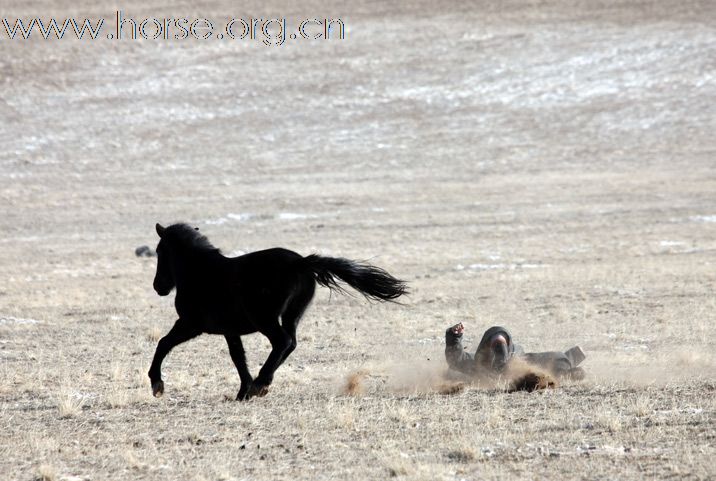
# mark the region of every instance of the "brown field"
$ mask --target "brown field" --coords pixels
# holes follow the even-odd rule
[[[348,35],[344,41],[289,41],[279,48],[245,41],[9,40],[0,24],[0,479],[65,481],[137,479],[227,480],[326,479],[715,479],[716,435],[716,296],[716,9],[707,1],[575,2],[346,2],[342,4],[164,2],[130,0],[121,5],[127,17],[235,17],[342,18]],[[178,220],[194,223],[229,256],[273,246],[372,261],[411,283],[405,305],[376,304],[319,290],[299,329],[299,348],[277,373],[269,395],[246,403],[232,401],[240,384],[223,338],[207,335],[176,348],[164,363],[166,394],[153,399],[146,374],[157,341],[176,320],[171,298],[160,298],[151,290],[156,260],[134,257],[135,246],[155,244],[154,223]],[[466,343],[475,347],[485,327],[506,324],[521,344],[534,351],[582,345],[588,379],[543,392],[509,394],[479,385],[459,386],[444,378],[443,332],[458,320],[466,323]],[[0,17],[113,17],[115,11],[92,2],[4,0]],[[253,373],[268,353],[269,342],[258,334],[244,339]]]

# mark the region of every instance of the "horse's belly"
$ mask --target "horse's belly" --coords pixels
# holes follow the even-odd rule
[[[223,335],[228,333],[226,328],[224,324],[222,323],[209,320],[204,322],[202,326],[202,332],[209,334],[219,334]]]
[[[202,323],[202,331],[209,334],[219,334],[223,335],[227,334],[240,335],[249,334],[257,331],[253,324],[249,322],[240,315],[232,316],[207,316]]]

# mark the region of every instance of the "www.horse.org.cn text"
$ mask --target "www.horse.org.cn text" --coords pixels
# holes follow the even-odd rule
[[[277,46],[282,45],[288,40],[345,40],[345,23],[340,19],[319,18],[307,19],[296,22],[293,31],[290,30],[290,22],[285,18],[264,19],[260,18],[231,18],[225,21],[214,21],[204,18],[189,19],[185,18],[159,18],[151,17],[136,19],[127,16],[121,11],[117,11],[112,21],[106,21],[103,17],[96,20],[68,18],[61,20],[36,17],[27,19],[15,18],[2,18],[0,32],[0,40],[28,40],[32,38],[38,38],[46,40],[57,40],[68,38],[95,40],[105,39],[110,40],[185,40],[189,39],[202,40],[257,40],[268,46],[273,45]]]

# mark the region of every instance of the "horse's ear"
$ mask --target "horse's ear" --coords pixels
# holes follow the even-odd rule
[[[156,231],[160,238],[162,237],[166,229],[166,228],[161,225],[158,222],[155,227],[156,229]]]

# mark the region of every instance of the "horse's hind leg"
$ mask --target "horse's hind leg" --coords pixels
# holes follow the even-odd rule
[[[292,345],[292,339],[289,333],[278,323],[278,319],[274,319],[271,323],[264,323],[260,329],[261,333],[268,337],[272,346],[272,350],[256,378],[251,385],[248,392],[248,397],[257,396],[264,396],[268,391],[268,386],[272,383],[273,379],[274,373],[280,364],[286,351]]]
[[[158,343],[150,369],[148,373],[152,386],[152,390],[155,397],[161,396],[164,391],[164,385],[161,376],[161,364],[168,353],[177,345],[187,341],[201,334],[201,331],[191,327],[179,318],[167,335],[162,338]]]
[[[248,399],[248,392],[253,380],[246,363],[245,354],[240,335],[225,335],[231,357],[238,371],[241,382],[240,390],[238,391],[237,400],[243,400]]]
[[[282,316],[282,326],[291,338],[291,343],[284,353],[279,365],[280,366],[296,348],[297,344],[297,339],[296,335],[299,322],[312,299],[315,289],[315,282],[311,278],[310,283],[306,285],[306,289],[292,299]]]

